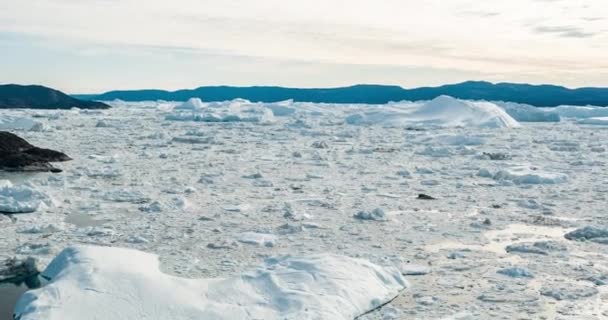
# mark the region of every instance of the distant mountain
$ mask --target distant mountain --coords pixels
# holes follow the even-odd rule
[[[48,109],[68,109],[74,107],[85,109],[102,109],[111,107],[101,102],[80,100],[53,89],[42,86],[34,85],[23,86],[21,85],[10,84],[6,85],[0,85],[0,109],[15,108]]]
[[[215,86],[201,87],[196,89],[172,91],[153,90],[113,91],[98,95],[81,95],[76,97],[106,101],[117,99],[128,101],[163,100],[174,101],[185,101],[195,96],[205,101],[222,101],[241,98],[256,102],[276,102],[290,99],[303,102],[334,103],[356,103],[381,104],[393,101],[408,100],[412,101],[423,100],[430,100],[442,95],[447,95],[462,99],[504,101],[523,103],[541,107],[552,107],[565,104],[572,105],[589,105],[608,106],[608,88],[591,88],[569,89],[561,86],[502,83],[493,84],[489,82],[475,81],[464,82],[464,83],[434,87],[425,87],[413,89],[405,89],[398,86],[370,85],[357,85],[348,87],[324,89],[307,89],[276,87],[243,87]]]

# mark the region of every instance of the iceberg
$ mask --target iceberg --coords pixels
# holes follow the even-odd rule
[[[42,288],[25,293],[16,304],[14,311],[15,317],[21,320],[44,319],[48,320],[71,319],[86,319],[94,315],[97,320],[140,319],[212,319],[216,320],[245,319],[281,320],[286,319],[322,319],[351,320],[390,301],[409,285],[397,269],[380,267],[367,261],[329,254],[322,254],[299,258],[288,256],[268,259],[257,269],[224,279],[185,279],[164,274],[159,269],[159,261],[156,255],[130,249],[87,246],[75,246],[64,249],[41,274],[51,281]]]
[[[53,202],[52,198],[46,194],[26,185],[14,186],[9,180],[0,180],[0,213],[7,213],[11,214],[24,213],[32,213],[44,207],[48,207],[52,206]]]

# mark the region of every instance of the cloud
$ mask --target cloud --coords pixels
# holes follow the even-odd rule
[[[555,34],[560,37],[569,38],[587,38],[592,37],[596,35],[596,33],[590,32],[585,32],[580,28],[572,26],[538,26],[533,29],[535,33],[546,34],[546,33],[551,34]]]

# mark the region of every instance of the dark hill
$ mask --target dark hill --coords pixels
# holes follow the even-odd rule
[[[370,85],[359,85],[339,88],[319,89],[306,89],[265,86],[251,87],[212,86],[188,90],[168,91],[158,90],[111,91],[100,95],[86,95],[86,98],[107,101],[118,99],[126,101],[162,100],[185,101],[195,96],[205,101],[221,101],[241,98],[256,102],[274,102],[291,99],[303,102],[336,103],[358,103],[381,104],[393,101],[409,100],[413,101],[433,99],[441,95],[448,95],[462,99],[502,101],[508,101],[546,107],[550,107],[567,104],[572,105],[589,105],[608,106],[608,88],[589,88],[571,89],[559,86],[504,83],[493,84],[489,82],[471,81],[464,83],[434,87],[427,87],[412,89],[405,89],[398,86]]]
[[[0,109],[13,108],[48,109],[68,109],[74,107],[85,109],[103,109],[110,107],[102,102],[80,100],[53,89],[42,86],[34,85],[23,86],[21,85],[10,84],[6,85],[0,85]]]

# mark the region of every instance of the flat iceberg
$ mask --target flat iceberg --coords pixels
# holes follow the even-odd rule
[[[51,281],[43,288],[25,293],[15,306],[15,317],[22,320],[43,319],[51,320],[66,319],[86,319],[93,315],[98,319],[214,319],[218,320],[227,319],[322,319],[351,320],[390,301],[408,285],[397,269],[383,268],[363,260],[328,254],[322,254],[299,258],[287,256],[268,259],[260,268],[225,279],[185,279],[164,274],[159,269],[159,261],[156,255],[130,249],[86,246],[68,247],[54,259],[42,274]]]

